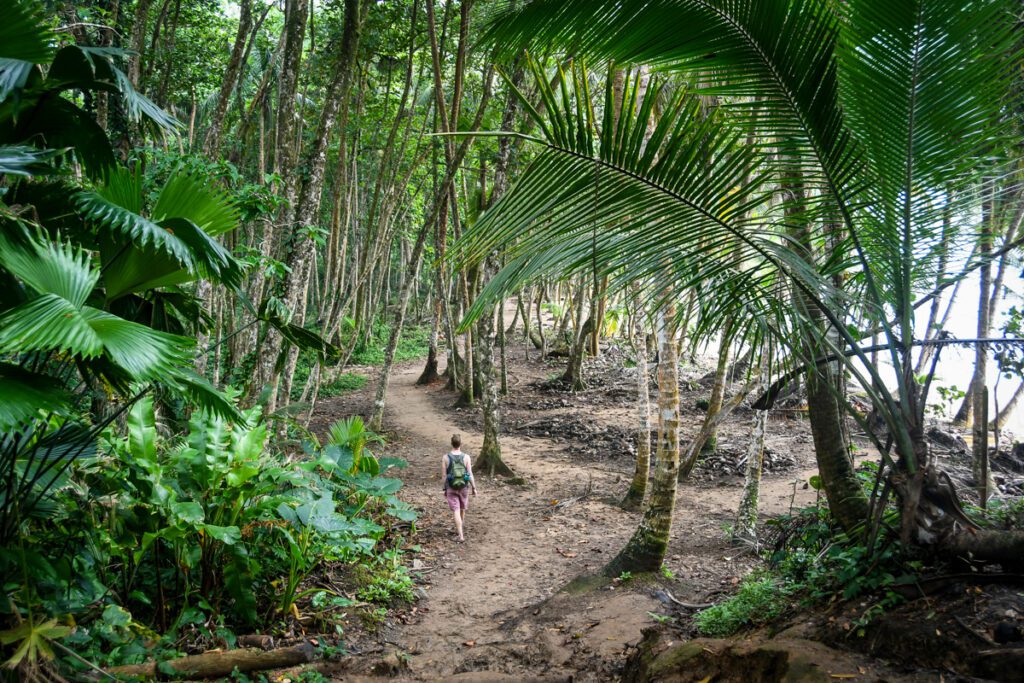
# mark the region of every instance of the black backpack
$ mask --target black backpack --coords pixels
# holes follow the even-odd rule
[[[464,488],[469,483],[470,477],[468,470],[465,464],[465,456],[461,453],[457,454],[449,453],[448,456],[449,461],[447,469],[447,487],[456,490]]]

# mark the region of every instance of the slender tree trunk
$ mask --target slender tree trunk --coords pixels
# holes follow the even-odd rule
[[[643,517],[637,529],[625,547],[604,569],[605,576],[617,576],[623,572],[653,572],[659,570],[664,560],[670,538],[675,504],[679,461],[678,427],[679,423],[678,362],[676,351],[676,305],[669,299],[660,313],[658,330],[659,342],[658,386],[659,434],[654,476],[651,486],[651,494]]]
[[[1013,258],[1012,252],[1006,252],[999,258],[996,276],[993,281],[991,273],[991,264],[987,263],[983,266],[981,276],[988,281],[987,303],[985,288],[981,287],[979,305],[978,337],[983,338],[991,334],[992,322],[996,315],[1004,293],[1003,284],[1005,273]],[[976,350],[976,361],[972,378],[960,407],[953,419],[954,423],[970,427],[974,422],[973,418],[976,401],[974,397],[976,385],[986,381],[984,368],[980,372],[976,362],[985,355],[984,348],[979,346]],[[976,249],[980,256],[985,257],[991,252],[995,235],[993,222],[998,213],[992,208],[987,209],[992,218],[983,221],[982,231]],[[1011,203],[1016,208],[1007,228],[1002,242],[1006,243],[1014,240],[1024,218],[1024,204],[1018,194]],[[982,309],[985,311],[986,323],[983,332],[981,316]],[[991,207],[992,201],[986,203]]]
[[[595,325],[594,315],[595,311],[591,309],[585,323],[583,317],[586,284],[582,280],[575,299],[575,312],[573,316],[575,325],[575,335],[569,349],[569,359],[561,380],[571,391],[583,391],[586,387],[583,370],[583,361],[588,346],[589,336],[593,330]]]
[[[407,307],[413,284],[416,280],[416,275],[428,233],[431,221],[428,221],[419,231],[410,262],[407,280],[399,295],[399,299],[392,324],[383,364],[378,379],[374,404],[374,411],[369,423],[369,428],[374,431],[379,432],[383,431],[383,423],[390,372],[393,366],[395,354],[403,326]]]
[[[972,399],[971,406],[973,414],[969,413],[966,417],[967,422],[972,422],[973,450],[972,468],[976,485],[984,497],[987,473],[983,471],[983,462],[987,458],[988,444],[988,426],[985,421],[986,405],[988,401],[987,380],[988,350],[985,345],[975,345],[975,356],[974,373],[971,384]],[[979,243],[979,256],[986,261],[980,268],[979,305],[977,328],[979,339],[989,335],[991,324],[991,294],[992,276],[991,265],[988,259],[992,246],[993,228],[992,223],[996,215],[994,200],[990,200],[989,220],[983,222]],[[986,502],[983,496],[982,505]]]
[[[745,475],[743,493],[738,510],[736,523],[733,532],[734,541],[756,543],[757,537],[757,526],[759,490],[762,473],[765,436],[768,410],[755,410],[754,421],[750,442],[746,454]]]
[[[493,356],[495,337],[495,320],[494,311],[487,311],[480,318],[477,325],[478,331],[478,343],[479,371],[482,382],[481,398],[483,418],[483,443],[477,459],[477,471],[486,472],[489,476],[500,475],[513,475],[512,471],[502,459],[499,436],[500,426],[498,384]]]
[[[990,430],[997,431],[1002,431],[1010,418],[1020,405],[1022,397],[1024,397],[1024,381],[1021,381],[1018,385],[1007,404],[1000,409],[998,415],[990,422]]]
[[[276,119],[275,148],[275,169],[285,182],[283,194],[286,203],[279,214],[281,224],[288,224],[289,214],[296,206],[299,178],[293,172],[297,163],[295,137],[297,132],[294,104],[298,90],[298,81],[308,14],[308,0],[286,0],[285,7],[284,44],[278,88],[278,115]],[[251,395],[258,395],[266,384],[270,385],[267,412],[276,410],[278,374],[276,370],[284,341],[276,330],[269,328],[265,331],[262,348],[258,349],[259,367],[258,379],[253,385]],[[277,255],[278,231],[273,221],[267,221],[261,244],[261,255],[268,258]]]
[[[407,285],[400,294],[383,366],[378,378],[374,407],[374,413],[371,419],[371,428],[379,432],[382,428],[389,377],[409,298],[412,284],[416,281],[415,272],[407,280]],[[422,256],[425,242],[431,225],[437,220],[443,206],[450,196],[449,187],[454,180],[456,172],[469,148],[469,141],[463,141],[456,151],[453,163],[449,166],[431,211],[423,227],[418,234],[417,241],[410,258],[411,268],[417,267]],[[483,92],[470,130],[478,130],[491,94],[491,85],[493,78],[493,69],[488,68],[485,74]]]
[[[107,20],[108,26],[100,30],[100,37],[99,46],[105,48],[113,47],[115,33],[114,26],[118,24],[120,7],[119,0],[110,0],[107,4],[108,16]],[[109,94],[105,92],[98,92],[95,94],[96,100],[96,120],[98,125],[105,130],[108,130],[109,107]]]
[[[727,380],[727,373],[729,365],[731,342],[731,325],[727,322],[722,332],[719,348],[719,355],[705,418],[707,420],[714,420],[718,413],[722,408]],[[717,426],[710,431],[707,438],[699,447],[700,453],[714,453],[717,449]]]
[[[635,333],[631,337],[636,357],[637,377],[636,391],[637,419],[636,441],[637,445],[634,473],[628,490],[620,505],[625,509],[630,510],[640,509],[645,495],[648,483],[650,464],[650,431],[651,427],[648,373],[648,360],[645,340],[641,339],[639,344],[635,344]],[[633,317],[643,320],[639,309]],[[646,336],[646,324],[641,328]]]
[[[504,374],[504,347],[502,343],[502,376],[497,378],[494,361],[495,325],[495,313],[500,317],[497,326],[503,341],[504,333],[504,300],[497,303],[496,310],[486,311],[478,323],[478,339],[479,373],[481,380],[481,397],[484,428],[484,439],[478,459],[479,467],[490,475],[512,473],[511,469],[502,461],[499,437],[499,378],[503,394],[507,389]],[[502,137],[499,141],[493,186],[490,197],[486,199],[485,178],[481,177],[481,193],[483,208],[493,206],[507,190],[511,159],[511,140]],[[511,90],[507,95],[501,123],[503,130],[511,130],[515,120],[518,100]],[[481,284],[486,283],[496,269],[496,259],[492,256],[485,260],[481,273]],[[513,74],[513,84],[521,73],[517,59]],[[486,165],[481,161],[481,174]]]

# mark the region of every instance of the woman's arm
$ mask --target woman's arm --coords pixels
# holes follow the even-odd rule
[[[476,490],[475,478],[473,474],[472,467],[471,459],[468,454],[464,456],[467,472],[469,474],[472,491],[473,495],[476,495],[477,491]]]
[[[443,491],[446,491],[447,487],[447,472],[449,461],[448,455],[446,453],[442,459],[442,475]]]

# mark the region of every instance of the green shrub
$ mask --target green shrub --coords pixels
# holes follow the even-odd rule
[[[752,576],[745,578],[737,594],[721,603],[698,613],[695,618],[698,628],[702,634],[715,637],[731,635],[745,626],[764,624],[780,615],[786,607],[790,590],[769,576]]]

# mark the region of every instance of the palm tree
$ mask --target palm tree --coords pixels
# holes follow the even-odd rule
[[[712,91],[723,97],[722,115],[702,121],[687,94],[669,103],[647,147],[639,144],[647,115],[643,109],[613,125],[607,102],[602,116],[593,108],[585,82],[556,94],[540,88],[547,116],[528,106],[540,129],[540,154],[514,188],[479,222],[460,249],[463,257],[475,261],[494,248],[507,246],[513,258],[487,289],[473,312],[534,276],[588,271],[596,261],[618,288],[652,277],[677,289],[698,286],[717,295],[700,300],[705,333],[728,318],[741,323],[744,333],[784,347],[789,366],[808,365],[827,391],[836,393],[834,383],[817,368],[837,358],[867,393],[893,435],[895,455],[879,444],[901,505],[903,541],[934,544],[999,560],[1020,546],[982,532],[972,536],[957,533],[949,505],[934,503],[944,491],[923,437],[924,392],[913,377],[914,312],[933,261],[943,213],[956,216],[962,232],[977,215],[979,181],[998,172],[1006,129],[1000,118],[1009,83],[1014,5],[1006,0],[923,0],[881,4],[867,0],[535,0],[521,9],[506,9],[491,22],[489,39],[508,47],[560,45],[582,57],[650,64],[684,76],[696,92]],[[889,394],[862,341],[878,330],[897,375],[896,396]],[[847,481],[824,481],[831,507],[842,511]],[[772,195],[799,180],[801,190],[776,203]],[[846,457],[845,451],[819,451],[819,458]],[[755,145],[740,144],[742,134],[754,132]],[[826,259],[820,256],[824,244],[833,246]]]

